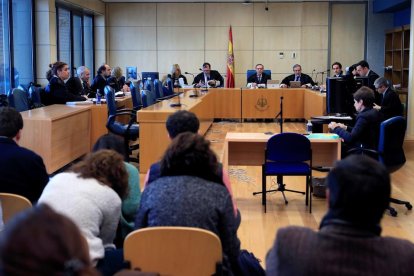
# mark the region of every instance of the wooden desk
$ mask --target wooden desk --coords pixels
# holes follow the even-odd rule
[[[225,168],[232,165],[237,166],[261,166],[264,162],[265,147],[268,140],[271,136],[263,133],[227,133],[226,135],[222,161]],[[336,139],[310,139],[312,150],[312,166],[332,166],[335,161],[340,160],[341,156],[341,138]]]
[[[19,143],[22,146],[32,150],[42,157],[48,173],[52,173],[90,151],[91,110],[90,106],[78,106],[53,105],[22,112],[21,112],[24,122],[24,127],[22,133],[22,137]]]
[[[170,104],[177,102],[177,97],[157,103],[153,105],[138,111],[137,116],[140,127],[140,172],[145,173],[151,164],[159,160],[170,142],[165,124],[168,116],[179,110],[187,110],[195,113],[200,121],[200,128],[199,133],[204,135],[212,123],[214,118],[214,93],[209,92],[198,97],[189,97],[194,93],[191,91],[187,91],[180,95],[181,107],[171,107]]]

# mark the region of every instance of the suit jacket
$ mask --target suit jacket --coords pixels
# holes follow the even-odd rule
[[[71,77],[66,83],[67,88],[69,92],[73,94],[78,96],[85,95],[89,97],[94,97],[93,95],[91,96],[91,93],[94,94],[89,85],[87,82],[83,82],[79,77]]]
[[[310,83],[312,86],[315,85],[314,81],[312,79],[309,75],[305,74],[302,73],[300,77],[301,86],[302,85]],[[285,85],[290,86],[290,81],[295,81],[295,74],[293,74],[286,77],[282,80],[282,84],[287,84]]]
[[[318,232],[303,227],[293,226],[280,229],[277,233],[275,242],[266,259],[266,275],[293,275],[297,276],[306,275],[362,275],[366,276],[383,275],[414,275],[414,244],[405,240],[388,237],[382,237],[359,229],[336,225],[326,225]]]
[[[263,72],[260,80],[259,82],[258,77],[256,73],[252,75],[247,79],[247,83],[250,83],[263,84],[267,85],[267,80],[271,79],[272,78],[268,75],[264,73]]]
[[[349,147],[360,147],[362,143],[363,148],[373,149],[377,149],[378,142],[379,138],[379,126],[381,121],[382,115],[376,110],[372,108],[366,108],[357,115],[354,127],[347,127],[347,131],[339,127],[335,128],[333,132],[339,135]]]
[[[401,102],[399,97],[395,91],[389,88],[382,95],[380,114],[381,112],[383,115],[383,120],[389,119],[389,118],[397,116],[402,116],[403,110]]]
[[[107,82],[105,78],[101,75],[97,75],[93,80],[91,85],[91,89],[95,92],[97,92],[98,88],[100,90],[100,94],[103,95],[104,95],[104,89],[107,84]]]
[[[53,76],[50,81],[49,84],[49,96],[50,104],[65,104],[66,102],[75,101],[84,101],[86,100],[83,96],[75,95],[69,92],[67,88],[65,83],[59,78],[55,76]]]
[[[210,73],[210,78],[209,76],[208,80],[213,80],[220,81],[220,85],[217,87],[223,87],[224,85],[224,80],[220,73],[219,72],[215,70],[211,70]],[[204,74],[203,72],[199,74],[194,78],[193,84],[197,84],[201,81],[204,85],[205,80],[204,78]]]
[[[374,91],[375,97],[375,103],[379,105],[381,104],[381,98],[380,94],[376,91],[374,84],[375,80],[379,78],[379,75],[373,71],[371,70],[370,70],[367,76],[368,78],[368,87],[372,89]]]
[[[26,197],[33,203],[38,200],[49,179],[45,166],[41,157],[30,150],[19,146],[14,140],[0,136],[0,192],[17,194]]]

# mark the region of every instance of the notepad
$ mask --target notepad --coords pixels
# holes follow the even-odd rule
[[[340,137],[337,134],[333,133],[314,133],[307,135],[307,138],[310,139],[337,139]]]

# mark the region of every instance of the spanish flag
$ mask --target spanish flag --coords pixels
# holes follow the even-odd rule
[[[227,72],[226,87],[229,88],[233,88],[235,87],[234,74],[234,63],[233,44],[232,32],[232,28],[230,25],[229,32],[228,50],[227,61]]]

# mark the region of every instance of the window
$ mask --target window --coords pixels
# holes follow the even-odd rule
[[[7,94],[11,89],[21,85],[28,87],[29,83],[34,81],[35,70],[33,30],[33,4],[32,0],[0,0],[0,89],[0,94]]]
[[[83,11],[74,10],[65,6],[58,5],[57,8],[58,29],[57,27],[58,60],[65,62],[69,65],[72,75],[76,75],[76,70],[79,66],[86,65],[93,73],[94,69],[94,51],[93,28],[93,15],[83,13]]]

